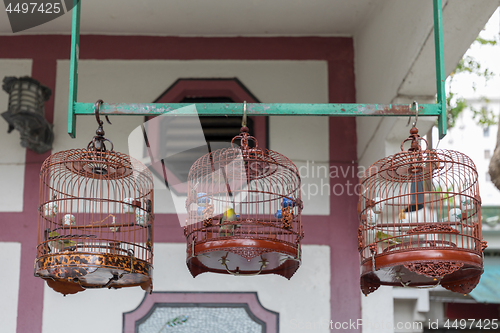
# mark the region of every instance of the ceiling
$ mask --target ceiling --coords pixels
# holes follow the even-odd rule
[[[361,27],[375,9],[386,1],[360,0],[203,0],[155,0],[143,1],[121,0],[83,0],[81,25],[82,33],[93,34],[124,34],[147,35],[190,36],[266,36],[285,35],[289,36],[332,35],[351,36]],[[67,14],[23,33],[69,34],[71,27],[71,17]],[[12,34],[6,11],[0,11],[0,34]]]
[[[394,103],[398,97],[431,96],[435,94],[433,18],[432,0],[226,0],[147,0],[143,1],[121,0],[82,0],[81,34],[191,36],[352,36],[354,42],[357,101],[361,103]],[[500,4],[500,0],[442,0],[443,7],[445,72],[449,74],[495,10]],[[71,30],[71,14],[66,14],[49,22],[15,34],[69,34]],[[0,34],[13,35],[6,12],[0,10]]]

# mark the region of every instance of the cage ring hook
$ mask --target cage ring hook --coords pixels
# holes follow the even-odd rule
[[[245,100],[243,103],[243,112],[242,127],[246,127],[247,121],[247,104]]]
[[[418,104],[415,100],[412,104],[412,106],[415,110],[415,120],[413,124],[413,127],[416,127],[418,120],[418,115],[419,111]]]
[[[413,102],[409,107],[411,111],[414,110],[415,110],[415,120],[412,124],[412,127],[415,127],[418,121],[418,103],[415,101],[413,101]],[[411,121],[411,115],[408,120],[408,122],[406,126],[408,127]]]
[[[103,103],[103,101],[102,99],[98,99],[94,105],[94,112],[98,125],[101,126],[103,125],[103,121],[100,120],[99,111],[100,111],[100,107]],[[112,124],[110,121],[108,116],[106,114],[105,116],[106,120],[110,125]]]

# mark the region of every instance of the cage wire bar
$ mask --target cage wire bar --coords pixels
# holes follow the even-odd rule
[[[324,104],[293,104],[271,103],[251,103],[247,105],[247,116],[395,116],[414,116],[418,110],[407,104],[338,104],[334,103]],[[418,116],[438,116],[439,138],[443,138],[447,131],[445,81],[443,43],[442,0],[433,0],[434,25],[435,55],[437,98],[437,104],[419,104],[418,111]],[[76,137],[76,115],[94,115],[93,103],[85,103],[77,102],[79,47],[81,0],[73,0],[76,4],[73,9],[72,26],[70,76],[68,120],[68,133],[72,138]],[[194,111],[177,110],[193,103],[118,103],[116,104],[103,104],[100,109],[101,115],[126,115],[149,116],[175,112],[176,115],[193,115]],[[243,105],[239,103],[196,103],[195,107],[199,116],[243,116]]]

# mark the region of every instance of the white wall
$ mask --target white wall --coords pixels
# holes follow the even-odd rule
[[[20,137],[19,132],[15,130],[9,134],[7,134],[8,123],[0,116],[0,187],[5,190],[0,191],[0,212],[21,212],[23,209],[24,167],[26,151],[20,144]],[[6,76],[14,76],[18,77],[31,75],[32,60],[0,59],[0,69],[1,79]],[[9,95],[3,89],[0,93],[0,113],[7,111]]]
[[[0,253],[3,253],[0,257],[0,267],[2,267],[3,272],[0,276],[0,307],[1,329],[2,333],[16,333],[19,289],[20,275],[21,243],[11,242],[0,242]]]
[[[306,332],[321,333],[329,332],[328,325],[330,318],[330,250],[329,246],[304,245],[302,265],[290,281],[275,275],[244,277],[206,273],[193,278],[185,266],[186,244],[174,244],[156,243],[155,248],[153,284],[155,291],[172,291],[195,292],[201,291],[238,292],[244,291],[257,292],[261,304],[266,308],[280,313],[280,332],[284,333],[295,332],[299,333]],[[139,287],[116,290],[89,290],[73,295],[63,296],[45,285],[42,333],[58,333],[71,326],[71,333],[81,333],[95,331],[110,333],[122,333],[122,314],[135,309],[143,299],[144,293]],[[323,324],[321,329],[315,328],[310,330],[306,328],[317,322]],[[86,320],[81,318],[84,312]]]
[[[367,296],[362,295],[362,318],[363,320],[362,333],[393,333],[392,326],[394,319],[393,287],[385,286],[381,286],[379,289]]]

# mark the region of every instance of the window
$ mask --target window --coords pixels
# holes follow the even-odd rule
[[[485,180],[487,181],[491,181],[491,178],[489,172],[486,172],[485,175]]]
[[[223,147],[229,147],[232,139],[240,133],[242,118],[237,116],[219,117],[204,116],[199,118],[199,122],[206,142],[200,147],[200,139],[197,134],[199,130],[198,119],[190,117],[163,118],[159,124],[160,140],[158,147],[158,154],[163,160],[163,167],[168,168],[175,176],[177,180],[182,183],[187,182],[189,170],[199,157],[204,156],[209,150],[216,150],[215,142],[223,142],[227,144]],[[222,97],[213,97],[209,98],[197,97],[195,98],[185,98],[180,101],[182,103],[235,103],[230,98]],[[246,122],[251,134],[253,132],[253,119],[249,118]],[[172,151],[178,152],[172,155]]]
[[[484,127],[483,130],[483,137],[489,137],[490,135],[490,126],[486,126],[488,127]]]
[[[150,168],[152,172],[177,194],[187,194],[187,178],[191,165],[210,150],[214,150],[228,146],[232,138],[239,134],[242,118],[238,116],[218,117],[203,116],[198,119],[188,117],[163,117],[156,122],[148,122],[145,126],[145,137],[148,147],[145,157],[149,155],[154,161]],[[258,99],[236,78],[228,79],[180,79],[175,82],[153,102],[158,103],[241,103],[245,101],[249,103],[259,103]],[[260,117],[248,117],[247,124],[252,134],[258,141],[259,147],[266,148],[269,144],[267,135],[268,117],[258,116]],[[211,145],[210,142],[222,142],[226,144]],[[200,132],[200,124],[203,134]]]
[[[155,304],[154,310],[150,311],[149,315],[136,323],[137,333],[166,333],[174,330],[179,333],[188,332],[220,332],[243,333],[260,333],[265,332],[265,323],[252,317],[248,310],[248,307],[244,304],[235,305],[231,304],[189,304],[185,305]]]
[[[123,332],[149,333],[188,332],[216,332],[247,333],[279,333],[279,313],[267,309],[262,306],[256,292],[229,292],[225,293],[211,292],[154,292],[145,297],[139,306],[134,310],[123,314]]]
[[[484,150],[484,158],[486,159],[490,159],[491,157],[491,153],[489,149],[485,149],[487,150]]]

